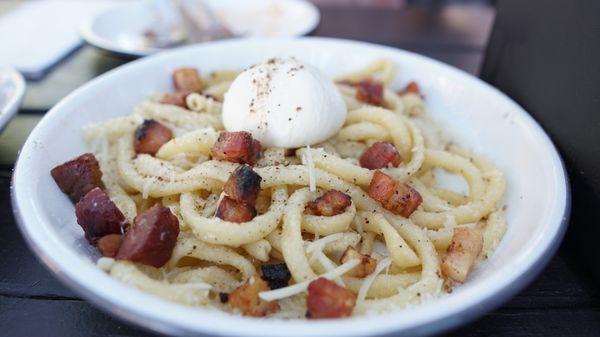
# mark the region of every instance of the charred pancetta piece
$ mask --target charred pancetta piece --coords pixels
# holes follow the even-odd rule
[[[261,266],[262,277],[268,284],[271,289],[276,289],[288,286],[288,283],[291,277],[291,273],[284,262],[281,263],[265,264]]]
[[[356,295],[351,291],[338,285],[334,282],[322,277],[316,280],[311,282],[308,287],[308,295],[306,300],[307,306],[307,318],[315,319],[324,318],[338,318],[350,316],[356,303]]]
[[[384,93],[384,87],[382,83],[371,79],[367,79],[356,83],[355,85],[356,89],[356,98],[361,101],[368,104],[381,107],[385,106]]]
[[[441,268],[443,275],[452,280],[461,283],[465,281],[469,272],[480,254],[483,247],[483,237],[481,231],[477,229],[464,227],[455,227],[451,243],[448,247],[446,253],[441,260]]]
[[[380,171],[375,171],[372,179],[370,183],[368,194],[374,199],[381,203],[383,207],[395,214],[397,214],[407,218],[417,209],[422,202],[422,197],[417,191],[408,185],[397,181]]]
[[[260,156],[261,145],[258,141],[253,139],[251,133],[244,131],[239,131],[237,132],[221,132],[215,144],[211,150],[212,158],[238,163],[245,163],[250,165],[254,165]]]
[[[121,260],[128,260],[156,267],[162,267],[170,258],[179,234],[179,223],[177,217],[171,213],[170,209],[160,204],[157,204],[146,211],[140,214],[134,219],[134,223],[128,230],[124,236],[116,257]]]
[[[121,244],[122,240],[122,234],[110,234],[104,236],[97,241],[97,247],[103,256],[108,257],[114,258],[116,256]]]
[[[95,157],[92,153],[86,153],[74,159],[64,163],[56,167],[51,170],[51,175],[63,193],[67,194],[70,199],[73,203],[77,203],[85,195],[94,188],[98,187],[103,188],[102,175],[99,164]]]
[[[422,97],[421,90],[420,92],[420,88],[418,85],[415,81],[411,81],[400,91],[397,93],[400,95],[408,94],[409,93],[416,94]]]
[[[266,282],[259,277],[256,276],[251,278],[248,282],[234,290],[228,297],[229,302],[232,307],[239,310],[244,316],[261,317],[265,316],[268,314],[277,312],[280,308],[277,301],[268,301],[262,300],[259,296],[260,292],[271,290]]]
[[[199,74],[198,70],[194,68],[179,68],[174,71],[172,76],[173,84],[176,90],[182,92],[200,92],[204,89],[204,85]]]
[[[91,244],[95,244],[99,239],[110,234],[121,234],[123,230],[127,225],[127,221],[122,213],[114,203],[110,199],[102,189],[96,187],[85,195],[76,205],[76,216],[78,224],[84,229],[85,237]]]
[[[188,108],[187,104],[186,99],[189,94],[189,92],[175,92],[171,93],[167,93],[161,98],[160,103],[178,106],[184,108]]]
[[[386,168],[389,166],[398,167],[402,161],[402,158],[395,146],[390,143],[386,142],[376,142],[367,149],[362,155],[359,160],[360,166],[365,168],[372,169],[377,169]]]
[[[216,212],[216,216],[223,220],[231,222],[240,223],[247,222],[253,219],[257,214],[256,209],[252,206],[242,202],[239,202],[227,196],[224,196],[219,205]]]
[[[341,264],[345,263],[353,259],[359,259],[361,263],[346,274],[346,275],[350,276],[354,276],[359,278],[363,278],[371,274],[375,271],[377,264],[377,260],[367,255],[360,254],[356,249],[351,246],[349,246],[344,252],[341,258]]]
[[[347,195],[337,190],[330,190],[324,194],[313,201],[309,202],[307,206],[309,212],[314,215],[325,216],[332,216],[340,214],[344,212],[348,206],[350,206],[352,202],[350,196]]]
[[[144,120],[143,124],[138,127],[135,133],[135,141],[134,145],[136,153],[141,154],[141,153],[155,155],[162,145],[163,145],[173,138],[173,133],[169,128],[158,122],[150,119],[151,120]]]
[[[251,206],[255,206],[260,190],[260,185],[262,178],[257,173],[253,171],[252,167],[247,165],[241,165],[233,171],[224,186],[224,192],[232,199],[238,202],[241,202]]]

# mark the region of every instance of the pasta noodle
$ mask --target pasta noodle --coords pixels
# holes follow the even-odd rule
[[[193,232],[197,237],[206,242],[236,247],[244,244],[248,244],[261,239],[274,230],[277,226],[282,215],[283,207],[287,194],[286,189],[279,188],[273,192],[273,199],[271,207],[267,213],[258,216],[241,226],[238,224],[225,221],[215,217],[209,218],[203,216],[195,211],[195,207],[193,201],[193,195],[189,193],[182,194],[180,203],[181,211],[183,218],[190,226]]]
[[[223,130],[221,115],[223,97],[238,71],[218,71],[203,77],[203,90],[185,96],[185,108],[149,99],[138,104],[131,115],[84,128],[84,137],[98,158],[106,192],[130,224],[142,212],[159,203],[167,207],[179,221],[179,236],[168,262],[159,269],[132,262],[103,258],[97,263],[114,278],[147,292],[188,306],[212,306],[228,311],[233,310],[218,299],[223,293],[230,294],[245,284],[253,284],[264,266],[283,261],[292,276],[288,286],[258,293],[263,301],[279,301],[280,311],[269,315],[288,318],[304,318],[308,285],[319,277],[324,277],[357,294],[353,315],[399,309],[439,297],[445,280],[440,269],[440,260],[452,242],[455,228],[477,228],[483,235],[482,259],[489,257],[499,244],[507,228],[504,211],[499,204],[507,186],[503,174],[486,160],[448,143],[425,116],[425,101],[421,95],[413,93],[397,93],[390,87],[395,77],[395,65],[387,60],[378,60],[362,69],[340,77],[337,85],[348,110],[344,125],[335,136],[322,143],[297,149],[265,148],[252,170],[261,178],[253,219],[241,223],[223,220],[219,214],[220,206],[229,199],[223,188],[240,164],[217,159],[211,152]],[[379,142],[391,144],[401,159],[401,164],[383,166],[379,170],[398,182],[412,187],[423,200],[417,209],[405,217],[389,210],[368,194],[376,171],[360,165],[363,153]],[[173,137],[160,146],[155,154],[136,153],[134,133],[148,118],[160,122],[172,131]],[[343,210],[332,215],[314,213],[312,204],[330,190],[336,190],[351,198]],[[358,99],[353,83],[373,79],[382,83],[383,106],[373,106]],[[468,187],[467,193],[442,187],[437,180],[438,169],[462,177]],[[355,258],[343,260],[350,247],[374,260],[369,274],[361,278],[347,273],[365,262]]]

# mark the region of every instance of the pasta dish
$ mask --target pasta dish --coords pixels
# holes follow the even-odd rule
[[[438,298],[469,279],[470,272],[493,252],[507,230],[501,201],[505,188],[504,175],[485,159],[453,144],[447,134],[426,115],[426,91],[404,78],[404,89],[393,88],[396,72],[394,63],[380,59],[357,71],[332,80],[313,67],[295,59],[271,59],[243,71],[222,70],[201,75],[196,68],[179,68],[173,71],[173,92],[157,94],[139,103],[129,115],[85,127],[83,134],[91,151],[55,167],[51,173],[58,186],[75,205],[76,218],[86,240],[99,250],[97,265],[115,279],[146,292],[184,305],[211,308],[248,316],[302,319],[337,318],[397,310]],[[452,186],[444,182],[443,176],[457,183]]]

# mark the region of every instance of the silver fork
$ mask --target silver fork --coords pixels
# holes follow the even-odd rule
[[[178,8],[181,17],[188,34],[188,42],[194,43],[229,38],[236,36],[225,25],[212,9],[201,0],[173,0]]]
[[[155,0],[153,6],[156,24],[152,29],[146,40],[147,47],[162,48],[174,47],[178,45],[196,43],[222,39],[230,38],[235,36],[221,21],[211,8],[201,0]]]

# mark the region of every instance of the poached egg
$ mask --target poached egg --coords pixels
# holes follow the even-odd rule
[[[331,79],[314,67],[292,58],[273,58],[245,70],[234,80],[224,97],[222,116],[226,131],[249,131],[263,146],[270,147],[297,148],[322,142],[337,133],[343,125],[346,117],[346,106],[344,100]]]

